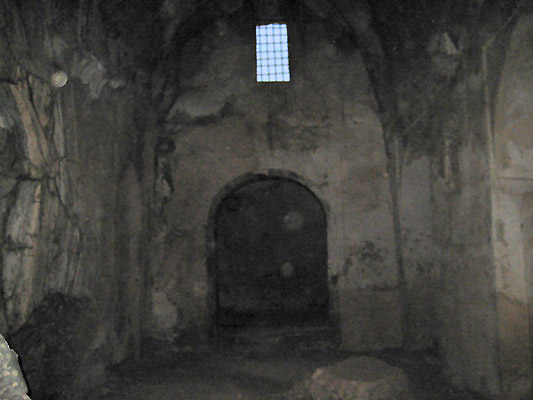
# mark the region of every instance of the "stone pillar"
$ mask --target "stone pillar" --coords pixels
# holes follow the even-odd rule
[[[528,249],[531,244],[524,227],[532,223],[531,212],[524,212],[524,204],[532,204],[528,200],[533,192],[533,15],[524,15],[517,23],[512,33],[499,87],[494,118],[494,173],[493,196],[493,250],[494,254],[498,344],[501,384],[501,397],[507,399],[524,399],[531,391],[532,376],[529,319],[527,278],[531,273],[531,265],[528,265]]]

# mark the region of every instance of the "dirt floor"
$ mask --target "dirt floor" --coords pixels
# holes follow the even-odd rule
[[[248,332],[248,337],[221,341],[216,345],[204,348],[183,347],[179,348],[165,348],[153,345],[148,356],[126,362],[112,370],[107,382],[86,396],[86,400],[223,400],[287,400],[289,392],[294,385],[310,376],[319,367],[328,366],[355,354],[338,350],[334,342],[322,340],[302,340],[301,331],[297,340],[289,333],[270,335]],[[480,400],[466,392],[455,390],[446,385],[441,375],[437,358],[429,353],[394,350],[371,355],[379,358],[394,366],[400,367],[409,375],[411,392],[417,400]],[[256,337],[252,342],[249,337]]]

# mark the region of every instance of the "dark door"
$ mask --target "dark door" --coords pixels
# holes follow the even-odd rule
[[[219,206],[216,223],[217,259],[217,271],[216,280],[218,306],[217,321],[220,326],[281,325],[299,325],[327,321],[328,308],[327,259],[327,233],[325,216],[321,204],[311,191],[299,183],[286,179],[265,178],[242,186],[226,197]]]

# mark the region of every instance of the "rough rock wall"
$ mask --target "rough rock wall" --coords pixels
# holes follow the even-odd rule
[[[140,208],[149,202],[148,191],[142,190],[150,175],[142,172],[152,161],[149,144],[143,153],[146,129],[151,120],[148,107],[143,102],[143,84],[137,76],[128,76],[120,66],[125,57],[123,43],[105,38],[99,13],[85,11],[86,2],[67,3],[25,1],[16,4],[9,2],[2,4],[0,17],[3,29],[0,68],[2,79],[0,84],[1,190],[1,286],[2,302],[0,330],[11,333],[23,326],[32,309],[49,293],[56,292],[93,299],[99,312],[106,336],[107,350],[118,360],[125,356],[139,336],[140,300],[143,296],[141,267],[142,227],[148,222]],[[52,75],[58,68],[67,74],[69,80],[64,87],[55,87]],[[146,117],[139,116],[141,111],[146,111]]]
[[[175,144],[175,150],[160,157],[159,216],[153,239],[152,268],[153,285],[152,332],[157,337],[178,339],[190,332],[205,332],[210,322],[209,309],[210,284],[206,266],[206,227],[209,215],[225,185],[231,185],[249,174],[286,175],[306,185],[321,201],[327,213],[330,293],[336,299],[331,311],[340,322],[345,346],[354,350],[398,346],[401,340],[397,277],[389,199],[389,187],[382,133],[367,75],[359,54],[351,45],[336,46],[321,23],[310,23],[305,27],[289,23],[292,79],[289,84],[258,85],[255,81],[255,27],[245,15],[236,15],[240,20],[220,19],[188,42],[181,55],[179,68],[180,92],[167,117],[168,136]]]

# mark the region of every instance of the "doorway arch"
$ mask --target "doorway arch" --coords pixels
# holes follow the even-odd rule
[[[209,218],[208,231],[208,269],[210,285],[210,305],[214,328],[242,328],[254,326],[265,326],[278,327],[283,326],[324,325],[328,323],[329,307],[327,236],[327,220],[323,204],[308,187],[292,177],[255,174],[249,175],[226,187],[214,202]]]

